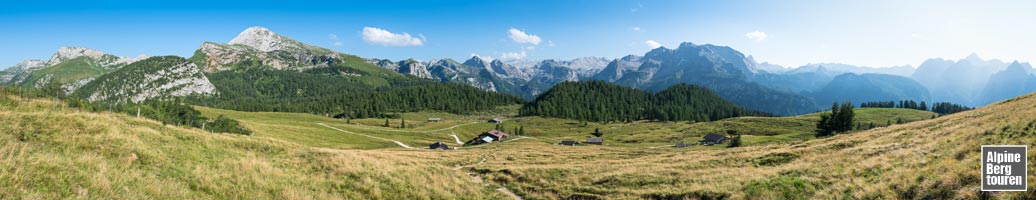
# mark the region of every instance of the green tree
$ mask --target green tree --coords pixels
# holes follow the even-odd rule
[[[599,128],[595,128],[595,130],[592,134],[593,136],[598,137],[602,137],[604,133],[600,131],[600,129]]]
[[[815,135],[818,137],[830,136],[837,133],[841,133],[851,131],[853,130],[854,120],[855,115],[853,110],[855,106],[850,102],[843,102],[840,106],[836,101],[832,106],[830,113],[822,113],[820,121],[816,124],[816,131]]]
[[[403,128],[407,128],[407,126],[405,120],[405,119],[401,113],[400,118],[401,118],[401,122],[400,127]]]
[[[735,147],[739,147],[742,145],[741,134],[739,133],[735,130],[728,130],[727,133],[731,138],[731,139],[727,146],[729,148]]]
[[[389,119],[387,117],[385,120],[384,127],[390,127],[389,123]]]

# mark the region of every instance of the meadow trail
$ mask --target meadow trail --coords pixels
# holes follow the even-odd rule
[[[432,133],[442,131],[449,130],[463,126],[464,126],[481,123],[479,122],[471,122],[469,123],[456,125],[449,127],[439,129],[431,130],[397,130],[393,129],[377,128],[373,128],[367,127],[363,125],[356,126],[350,128],[355,128],[359,129],[377,131],[399,132],[408,133]]]
[[[357,133],[352,132],[329,126],[323,123],[316,123],[319,125],[332,129],[342,132],[357,135],[363,136],[371,138],[383,140],[390,141],[404,148],[411,149],[413,149],[413,147],[407,145],[399,141],[369,135]]]
[[[452,136],[455,140],[457,144],[462,145],[464,144],[455,133],[451,131],[451,135],[449,136]]]

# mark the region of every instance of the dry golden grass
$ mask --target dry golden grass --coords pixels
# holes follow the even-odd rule
[[[80,112],[49,100],[0,97],[0,153],[0,199],[52,199],[75,198],[108,199],[448,199],[456,198],[481,199],[503,198],[494,189],[471,181],[462,171],[454,170],[454,166],[478,160],[459,155],[455,152],[342,150],[307,147],[270,138],[208,133],[193,129],[179,128],[120,114]]]
[[[794,143],[766,145],[727,149],[677,149],[673,148],[637,149],[597,146],[565,147],[530,141],[517,145],[500,145],[494,150],[481,150],[499,152],[484,164],[469,169],[483,174],[487,179],[507,187],[528,198],[558,199],[571,198],[661,198],[692,199],[705,198],[774,199],[974,199],[984,195],[1012,199],[1034,199],[1036,190],[1030,186],[1029,192],[1001,192],[983,193],[979,191],[980,145],[1005,144],[1032,145],[1036,140],[1036,96],[1029,95],[982,108],[933,119],[849,134]],[[1036,153],[1029,152],[1030,160]],[[1036,168],[1031,161],[1029,169]]]
[[[499,199],[508,198],[494,189],[503,186],[528,199],[692,199],[715,198],[752,199],[976,199],[984,195],[1008,199],[1034,199],[1036,191],[979,193],[979,151],[982,144],[1013,144],[1032,145],[1036,140],[1036,96],[1028,95],[975,110],[927,120],[801,142],[769,144],[735,148],[647,148],[643,146],[557,146],[546,140],[533,138],[450,151],[381,149],[375,150],[356,150],[308,146],[273,137],[211,134],[189,129],[164,126],[154,122],[117,114],[79,112],[48,100],[0,99],[0,184],[0,198],[53,199],[57,198],[148,199]],[[475,182],[467,173],[478,175],[484,182]]]

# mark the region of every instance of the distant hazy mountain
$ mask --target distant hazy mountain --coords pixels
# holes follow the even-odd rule
[[[773,64],[766,62],[761,63],[757,64],[757,69],[765,71],[771,73],[783,73],[792,70],[779,65]]]
[[[981,100],[977,103],[983,105],[1023,95],[1031,92],[1036,91],[1036,76],[1031,74],[1032,66],[1027,63],[1020,63],[1016,61],[1008,66],[1005,70],[996,73],[992,75],[984,87],[980,96]]]
[[[984,60],[980,58],[975,54],[972,54],[967,57],[956,62],[948,60],[938,59],[930,59],[924,62],[911,77],[929,89],[934,101],[945,101],[958,103],[970,106],[979,106],[984,105],[983,101],[985,98],[981,96],[986,84],[990,80],[990,76],[1007,68],[1008,64],[998,60]]]
[[[603,80],[652,91],[658,91],[675,84],[684,83],[703,86],[712,90],[725,99],[748,108],[783,115],[798,114],[816,111],[818,107],[812,99],[792,92],[778,90],[752,82],[748,79],[758,70],[755,62],[739,52],[729,47],[710,45],[698,45],[690,43],[684,43],[674,50],[663,47],[654,49],[642,56],[630,56],[614,60],[597,75],[591,79]]]
[[[909,77],[916,70],[910,66],[875,67],[866,67],[836,63],[820,63],[818,64],[810,64],[786,71],[785,73],[790,74],[809,72],[813,72],[818,70],[818,68],[825,68],[826,71],[833,74],[853,73],[858,74],[885,74]]]
[[[896,101],[903,100],[930,101],[930,96],[926,88],[910,78],[900,76],[883,74],[863,74],[859,75],[852,73],[846,73],[835,77],[825,86],[821,89],[811,94],[817,102],[823,104],[830,104],[834,102],[846,101],[850,101],[857,104],[865,102],[878,101]]]
[[[828,71],[823,67],[819,67],[814,71],[809,72],[803,71],[796,73],[775,73],[761,72],[753,76],[753,81],[766,86],[777,89],[787,91],[798,93],[810,92],[818,90],[826,86],[838,74]]]

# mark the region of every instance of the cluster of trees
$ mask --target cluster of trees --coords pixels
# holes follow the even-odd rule
[[[729,137],[731,137],[730,141],[728,143],[727,147],[729,148],[738,147],[742,146],[742,143],[741,134],[739,133],[735,130],[727,130],[727,133]]]
[[[138,103],[119,103],[98,101],[96,102],[91,102],[75,96],[66,95],[63,90],[58,90],[49,86],[51,84],[40,89],[24,88],[20,87],[14,88],[4,87],[0,86],[0,90],[4,93],[17,95],[28,98],[38,98],[47,97],[56,98],[64,101],[70,107],[93,112],[100,112],[104,111],[125,113],[129,115],[138,116],[162,122],[164,124],[173,124],[179,126],[187,126],[199,128],[203,128],[207,131],[221,133],[234,133],[238,134],[253,135],[252,131],[241,126],[238,121],[222,116],[222,115],[213,120],[208,119],[181,99],[167,100],[150,100]]]
[[[366,76],[349,77],[341,75],[328,74],[323,71],[311,71],[303,72],[251,68],[238,71],[224,71],[207,75],[220,92],[220,95],[191,97],[190,101],[198,105],[244,111],[298,112],[345,118],[364,118],[387,117],[394,112],[410,112],[424,110],[432,110],[463,114],[491,109],[498,106],[524,103],[525,100],[506,94],[486,91],[466,85],[455,83],[443,83],[406,77],[388,77],[383,79]]]
[[[862,103],[860,107],[867,108],[904,108],[920,110],[931,111],[937,113],[941,115],[950,114],[963,111],[971,110],[972,108],[965,106],[948,102],[940,102],[932,104],[930,109],[924,100],[919,103],[912,100],[904,100],[899,102],[891,101],[867,102]]]
[[[206,131],[218,133],[231,133],[249,135],[253,135],[254,132],[240,125],[239,121],[221,115],[214,119],[210,119],[201,115],[201,113],[186,103],[181,99],[163,101],[155,100],[149,100],[138,103],[124,103],[120,104],[103,102],[90,102],[77,98],[72,97],[65,99],[69,106],[95,112],[103,111],[118,112],[160,121],[164,124],[170,124],[178,126],[186,126],[204,129]]]
[[[933,112],[943,115],[955,113],[969,110],[974,109],[963,105],[955,104],[947,102],[940,102],[932,105],[931,110]]]
[[[897,102],[893,101],[866,102],[862,103],[860,107],[865,108],[903,108],[921,110],[928,110],[927,102],[923,101],[919,103],[913,100],[902,100]]]
[[[746,109],[725,100],[704,87],[682,84],[674,85],[657,93],[651,93],[602,81],[562,82],[538,97],[535,101],[525,104],[520,110],[520,114],[526,116],[544,116],[574,119],[586,121],[609,122],[619,121],[628,122],[635,120],[686,121],[709,121],[741,116],[770,116],[770,114]]]
[[[822,113],[820,121],[816,124],[816,137],[822,137],[834,135],[834,134],[847,132],[853,130],[854,126],[854,119],[855,115],[853,110],[855,106],[850,102],[844,102],[839,105],[836,101],[832,106],[830,113]]]

